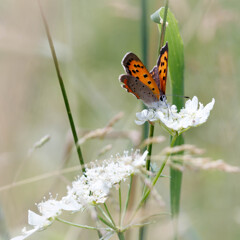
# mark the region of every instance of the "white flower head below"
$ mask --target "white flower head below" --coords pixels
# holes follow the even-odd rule
[[[137,120],[135,122],[139,125],[143,124],[147,121],[153,122],[157,121],[169,132],[173,135],[177,133],[179,135],[189,129],[189,128],[198,126],[206,122],[210,114],[210,112],[213,108],[215,101],[214,97],[211,102],[204,107],[202,103],[199,102],[197,97],[195,95],[192,100],[190,99],[185,103],[185,107],[178,112],[175,105],[162,104],[160,108],[154,110],[152,109],[144,109],[142,112],[136,113]]]

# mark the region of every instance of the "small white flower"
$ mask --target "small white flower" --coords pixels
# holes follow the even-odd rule
[[[136,118],[137,116],[138,120],[135,120],[135,122],[137,125],[141,125],[147,121],[152,121],[152,122],[157,120],[157,119],[155,115],[155,111],[152,109],[146,110],[148,109],[144,109],[142,112],[138,113],[136,113]]]
[[[46,200],[48,201],[43,201],[37,205],[39,212],[43,215],[39,215],[30,210],[28,212],[28,224],[34,227],[33,229],[27,231],[25,227],[22,230],[23,235],[12,238],[12,240],[21,240],[26,238],[38,231],[43,229],[47,227],[52,224],[56,217],[61,214],[61,210],[62,206],[61,202],[51,198],[52,199]]]
[[[155,110],[149,109],[151,110],[144,110],[140,113],[137,113],[136,115],[138,119],[136,122],[138,124],[142,124],[146,121],[155,121],[160,121],[169,132],[177,132],[180,134],[185,131],[191,127],[195,127],[200,125],[204,123],[209,118],[210,112],[213,108],[215,101],[214,99],[204,107],[202,103],[198,102],[198,99],[195,95],[192,100],[189,99],[185,104],[185,108],[182,108],[178,113],[175,104],[168,108],[163,106]]]
[[[140,151],[136,151],[129,155],[128,152],[124,152],[123,156],[118,156],[105,161],[100,165],[97,161],[93,163],[91,168],[86,168],[86,173],[72,182],[72,187],[68,187],[68,194],[60,200],[53,199],[52,196],[49,200],[36,204],[41,215],[35,213],[29,210],[28,215],[28,221],[29,225],[33,226],[33,229],[26,231],[25,227],[22,231],[22,235],[14,238],[11,240],[21,240],[26,238],[34,233],[47,227],[52,224],[55,219],[61,214],[63,210],[68,211],[80,211],[92,204],[104,203],[107,199],[111,188],[117,185],[120,181],[124,181],[132,174],[138,172],[141,166],[145,165],[145,160],[148,152],[147,151],[141,156]]]
[[[37,206],[40,213],[47,219],[53,219],[59,215],[61,214],[62,206],[62,202],[55,199],[50,198],[49,200],[40,202]]]

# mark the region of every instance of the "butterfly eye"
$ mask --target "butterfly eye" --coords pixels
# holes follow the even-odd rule
[[[166,96],[165,95],[161,95],[160,98],[161,101],[165,102],[166,100]]]

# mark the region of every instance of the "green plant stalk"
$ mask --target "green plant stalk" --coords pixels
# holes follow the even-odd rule
[[[106,220],[100,216],[98,216],[98,219],[104,223],[106,225],[112,229],[116,232],[118,232],[118,229]]]
[[[171,213],[173,221],[174,237],[175,240],[179,239],[178,238],[178,217],[180,209],[180,204],[181,188],[182,176],[182,172],[177,169],[173,167],[170,167],[170,197],[171,209]],[[184,144],[184,140],[182,135],[180,135],[176,140],[174,146],[176,146]],[[180,164],[182,163],[177,163]]]
[[[57,221],[70,225],[76,227],[90,230],[94,230],[98,231],[99,229],[95,227],[84,225],[77,224],[64,220],[60,218],[56,218]]]
[[[108,222],[112,222],[112,221],[108,215],[107,216],[107,212],[106,214],[105,211],[99,206],[101,205],[97,205],[97,208],[107,220]],[[99,213],[98,216],[100,216]]]
[[[141,37],[142,43],[141,41],[142,51],[142,61],[146,68],[148,68],[148,57],[147,59],[148,53],[148,39],[147,22],[147,0],[141,0],[141,11],[142,9],[141,16]],[[143,125],[143,130],[142,128],[143,133],[142,137],[144,141],[148,136],[148,122],[145,122]],[[143,110],[145,107],[145,106],[143,103],[142,106]]]
[[[131,175],[130,178],[129,186],[126,200],[125,205],[121,219],[121,222],[120,227],[122,227],[125,215],[127,211],[128,206],[130,198],[130,195],[132,187],[133,175]]]
[[[147,0],[141,0],[141,11],[142,9],[141,16],[141,31],[142,49],[142,61],[146,68],[148,68],[148,57],[147,59],[148,51],[148,41],[147,22]],[[143,127],[142,132],[143,132],[142,136],[143,140],[147,139],[150,130],[152,125],[147,122],[146,121],[143,125]],[[143,240],[142,239],[144,238],[144,227],[141,227],[139,230],[139,239]],[[146,165],[146,168],[149,169],[150,167],[150,163],[151,153],[150,156],[148,151],[148,157]],[[144,109],[145,108],[144,104],[142,104],[142,108]],[[145,190],[145,185],[143,188],[143,193]],[[152,133],[153,135],[154,128],[153,126]]]
[[[156,175],[153,180],[151,186],[151,188],[148,188],[148,189],[142,197],[142,198],[138,204],[136,209],[130,220],[130,223],[134,218],[135,216],[138,211],[143,205],[148,197],[151,191],[152,187],[154,187],[162,173],[166,164],[168,160],[171,155],[171,153],[168,153],[165,158],[161,166],[161,167]],[[178,136],[177,132],[172,138],[172,140],[170,146],[171,147],[173,147]]]
[[[146,170],[148,170],[149,172],[150,168],[151,161],[152,147],[152,143],[150,143],[147,147],[148,154],[147,157],[146,166]],[[148,125],[150,125],[149,130],[149,138],[152,138],[154,134],[154,125],[150,124]]]
[[[159,23],[158,27],[159,26],[160,33],[161,31],[159,46],[158,52],[160,56],[161,47],[162,48],[164,44],[164,40],[166,28],[167,17],[168,9],[168,0],[166,0],[164,11],[164,14],[162,26],[161,28]]]
[[[48,41],[51,51],[56,71],[64,101],[68,117],[71,129],[73,135],[74,141],[76,147],[79,160],[81,165],[82,171],[84,173],[85,173],[85,169],[84,162],[80,146],[78,143],[78,138],[74,122],[71,111],[67,95],[63,81],[60,71],[59,65],[54,46],[51,36],[50,31],[48,26],[47,21],[43,12],[43,10],[40,3],[40,0],[38,0],[38,4],[40,9],[41,15],[44,25],[45,30],[47,35]]]
[[[116,226],[116,225],[110,213],[106,204],[105,202],[104,205],[104,206],[108,216],[110,218],[113,225]]]
[[[121,188],[121,181],[119,184],[119,225],[121,225],[122,213],[122,203]]]
[[[146,170],[150,170],[151,161],[152,147],[152,143],[150,143],[149,145],[148,143],[147,150],[148,152],[146,164]],[[139,240],[143,240],[145,238],[146,226],[145,227],[144,225],[140,227],[139,232]],[[152,138],[154,134],[154,125],[150,124],[149,125],[149,138]],[[146,191],[146,185],[144,185],[143,190],[143,195]]]
[[[125,240],[124,233],[122,232],[118,232],[118,236],[119,240]]]
[[[161,166],[161,167],[158,172],[154,178],[152,182],[152,187],[154,187],[157,181],[161,175],[165,166],[167,162],[167,161],[171,155],[171,153],[168,153],[166,156],[166,157],[164,161]],[[148,197],[151,191],[151,189],[148,189],[146,192],[138,205],[137,210],[139,210],[142,206]],[[171,147],[173,147],[178,136],[176,133],[172,138],[172,140],[170,146]]]

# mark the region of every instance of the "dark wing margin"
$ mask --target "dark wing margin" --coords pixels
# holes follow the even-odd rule
[[[135,90],[131,87],[130,86],[131,82],[137,81],[136,80],[136,78],[132,76],[128,75],[120,75],[119,77],[119,81],[123,83],[122,87],[127,90],[127,92],[131,93],[137,97],[138,100],[140,98],[138,94],[132,90]]]

